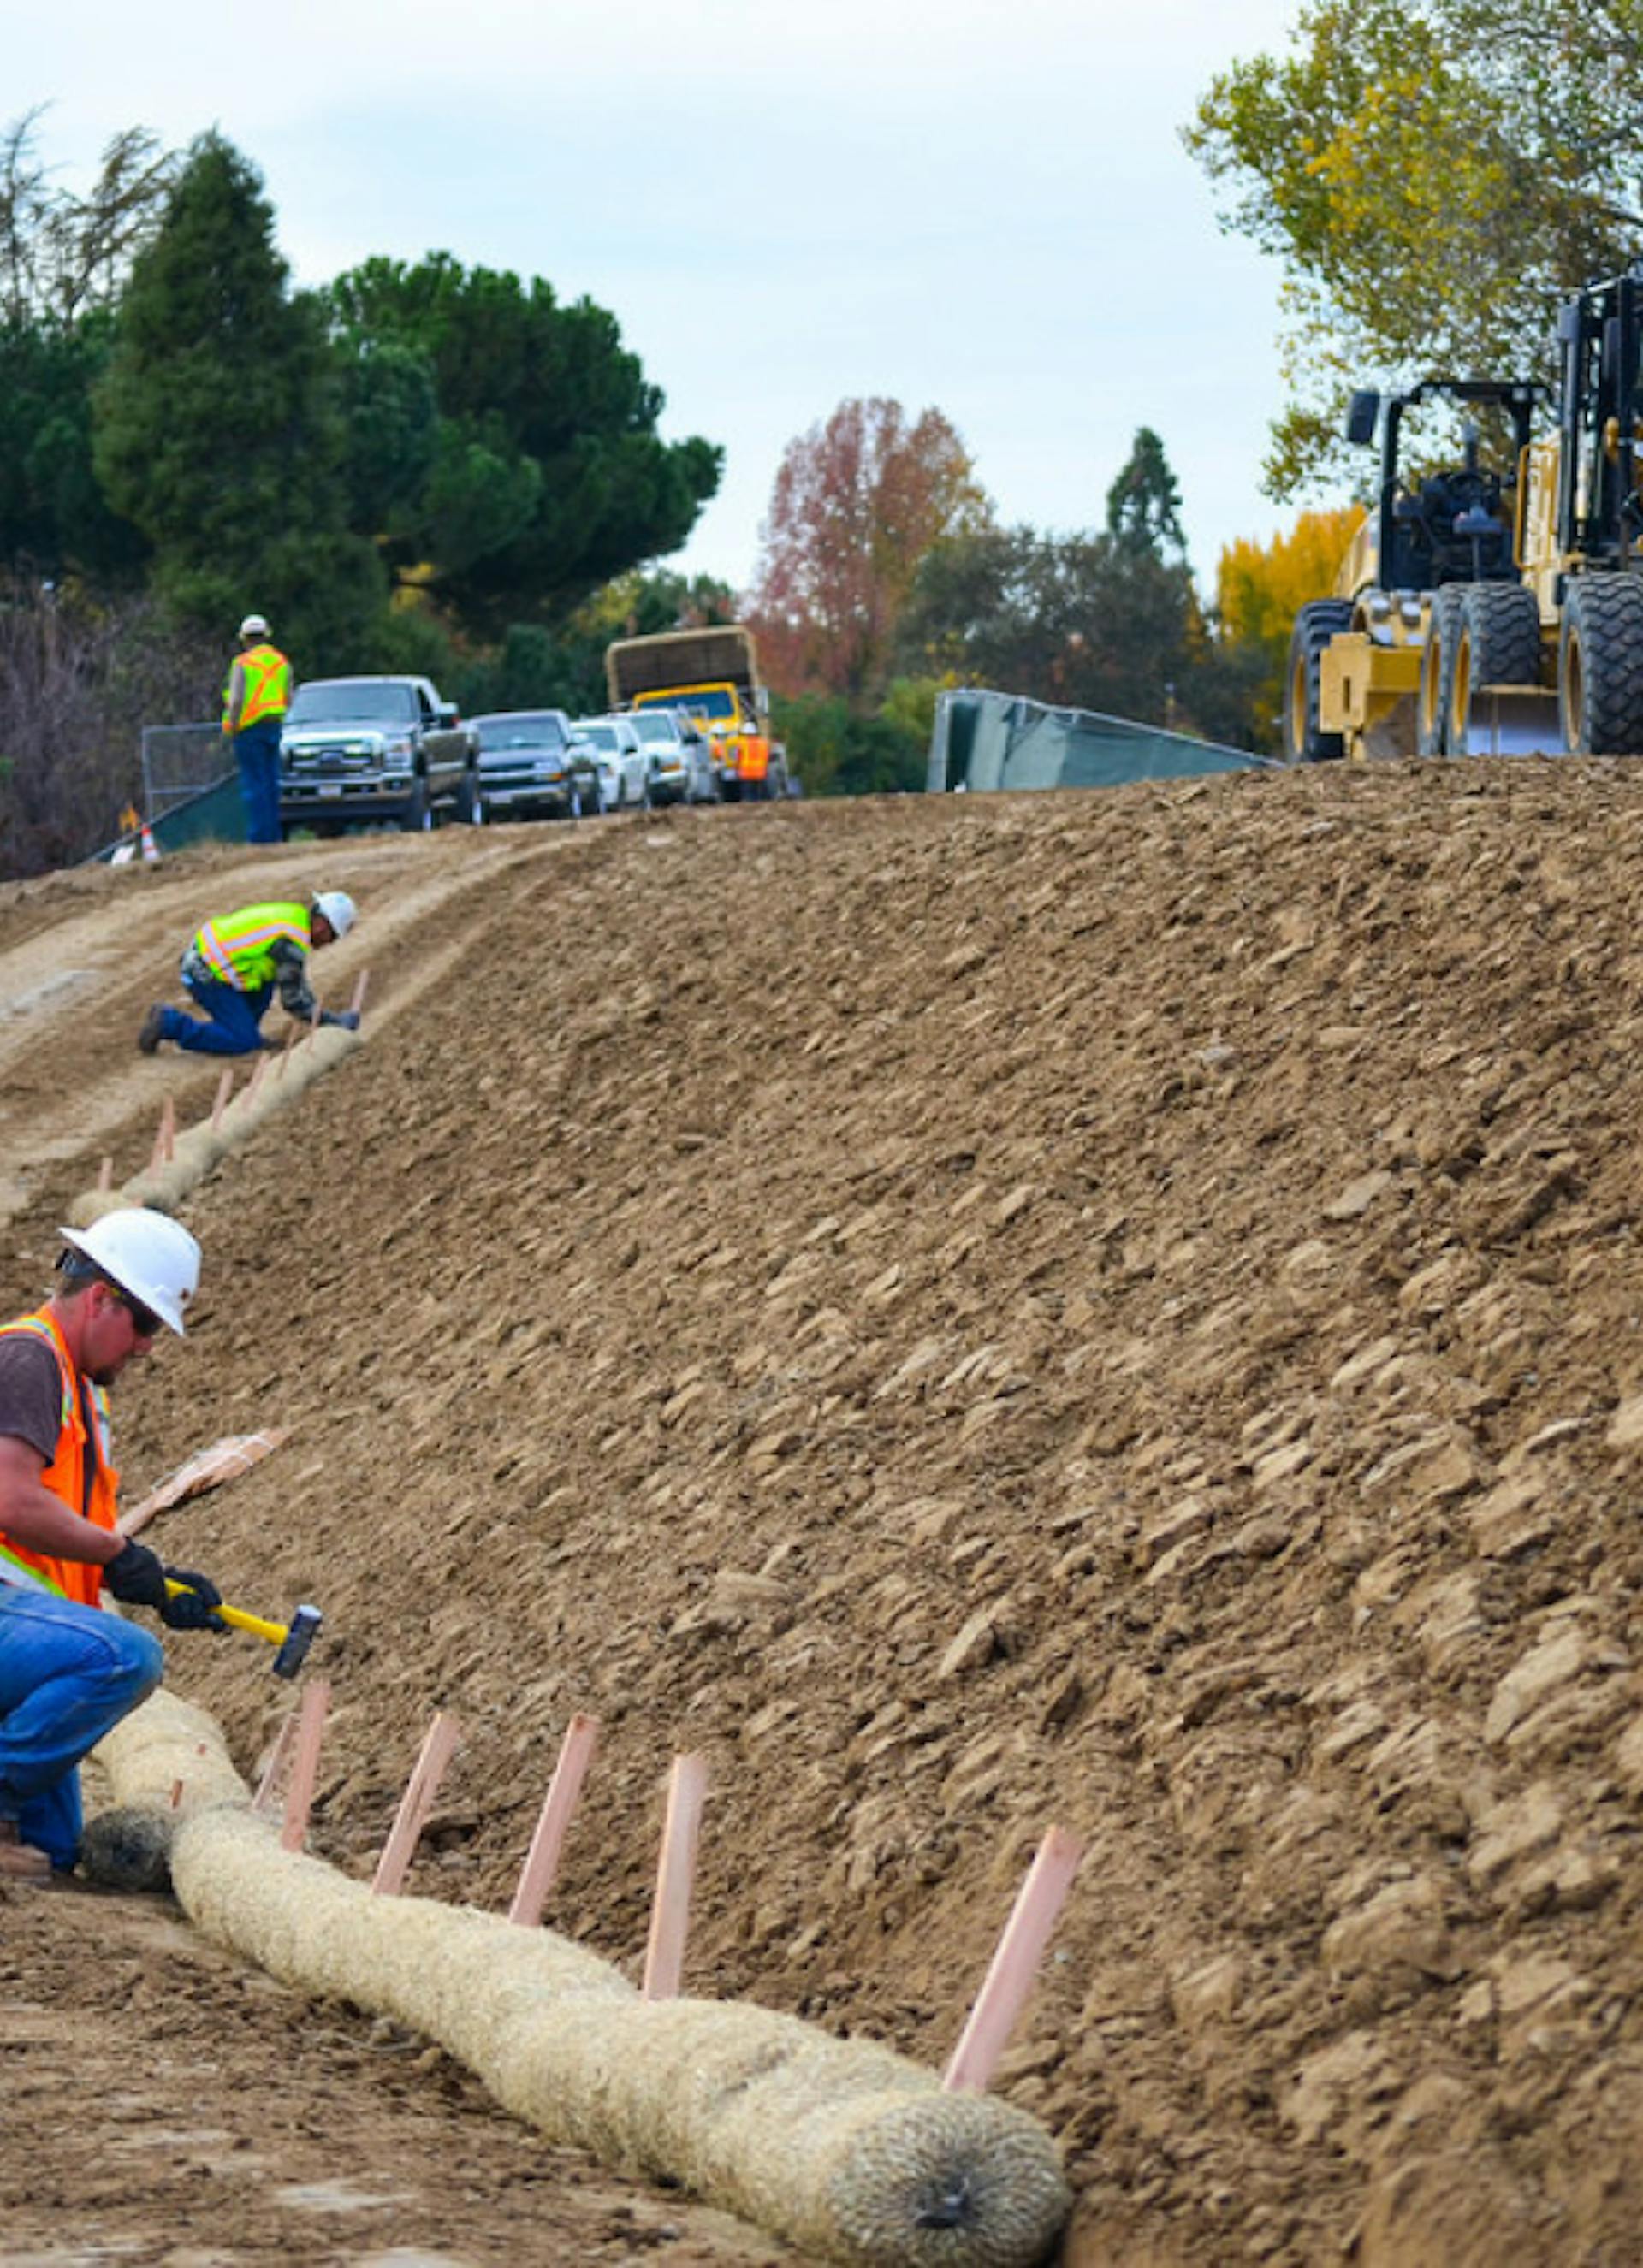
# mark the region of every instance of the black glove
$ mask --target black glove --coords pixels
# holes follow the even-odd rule
[[[203,1574],[181,1568],[167,1567],[163,1570],[165,1579],[187,1587],[178,1594],[167,1593],[158,1612],[166,1627],[178,1630],[206,1629],[225,1634],[227,1627],[213,1612],[221,1602],[221,1594],[215,1585]]]
[[[343,1028],[350,1031],[357,1031],[359,1027],[361,1019],[358,1011],[351,1009],[341,1012],[322,1012],[321,1022],[326,1025]]]
[[[114,1597],[124,1603],[141,1605],[163,1612],[168,1596],[165,1588],[166,1571],[157,1553],[134,1540],[127,1540],[119,1554],[103,1566],[103,1582]]]

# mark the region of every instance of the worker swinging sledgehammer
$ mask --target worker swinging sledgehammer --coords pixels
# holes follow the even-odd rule
[[[204,1019],[159,1003],[151,1008],[137,1035],[140,1050],[151,1056],[166,1040],[187,1050],[223,1056],[249,1053],[276,1043],[263,1039],[260,1026],[276,988],[286,1013],[301,1021],[312,1021],[317,1007],[307,974],[308,954],[346,936],[357,918],[354,902],[344,891],[315,892],[310,903],[279,902],[250,906],[203,924],[181,956],[181,983]],[[319,1012],[320,1024],[357,1029],[359,1014],[352,1009]]]
[[[183,1631],[245,1629],[276,1644],[275,1674],[294,1677],[321,1623],[318,1609],[300,1607],[286,1628],[229,1608],[205,1575],[166,1565],[152,1550],[120,1535],[104,1388],[149,1351],[162,1329],[184,1336],[184,1312],[198,1285],[200,1247],[182,1225],[145,1208],[114,1210],[83,1233],[66,1229],[55,1292],[40,1309],[0,1326],[0,1876],[43,1877],[74,1867],[83,1825],[77,1768],[80,1759],[160,1683],[165,1657],[150,1632],[100,1609],[100,1592],[157,1612],[167,1627]]]
[[[154,1552],[116,1532],[116,1474],[109,1460],[104,1388],[150,1349],[162,1328],[182,1336],[185,1308],[198,1285],[200,1247],[181,1224],[144,1209],[119,1209],[82,1233],[65,1230],[56,1289],[41,1307],[0,1327],[0,1874],[43,1876],[73,1868],[82,1835],[77,1762],[160,1682],[165,1658],[148,1631],[100,1609],[100,1592],[151,1609],[175,1630],[219,1629],[217,1589],[204,1576],[166,1568]]]

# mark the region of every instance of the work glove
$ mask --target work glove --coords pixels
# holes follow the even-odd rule
[[[182,1568],[166,1567],[163,1569],[163,1578],[186,1587],[180,1594],[167,1591],[158,1611],[166,1627],[180,1630],[204,1629],[225,1634],[227,1627],[216,1615],[214,1610],[221,1602],[221,1593],[205,1575]]]
[[[357,1031],[361,1020],[359,1012],[351,1009],[341,1012],[323,1012],[321,1018],[322,1023],[350,1031]]]
[[[102,1568],[103,1585],[122,1602],[144,1606],[163,1612],[167,1599],[165,1568],[157,1553],[133,1540],[127,1540],[119,1554]]]

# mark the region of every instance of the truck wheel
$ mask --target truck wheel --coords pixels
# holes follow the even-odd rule
[[[1532,591],[1520,585],[1499,583],[1459,586],[1456,631],[1445,707],[1447,752],[1454,755],[1495,752],[1494,715],[1485,696],[1486,688],[1538,686],[1541,668],[1541,628],[1538,605]]]
[[[1451,753],[1449,733],[1455,657],[1464,593],[1463,586],[1445,585],[1433,594],[1428,615],[1426,641],[1422,649],[1417,705],[1417,754],[1425,758],[1444,758]]]
[[[1565,753],[1573,755],[1643,755],[1643,584],[1630,575],[1596,574],[1574,578],[1569,584],[1560,632],[1558,666],[1559,710]]]
[[[1343,735],[1322,731],[1319,722],[1320,663],[1323,652],[1337,633],[1350,628],[1352,609],[1348,600],[1328,600],[1308,603],[1297,615],[1289,652],[1284,715],[1284,757],[1292,765],[1339,760],[1345,754]]]
[[[399,822],[400,831],[424,833],[431,831],[432,819],[425,779],[419,777],[415,783],[410,799]]]

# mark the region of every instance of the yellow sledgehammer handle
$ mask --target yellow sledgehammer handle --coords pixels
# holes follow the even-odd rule
[[[288,1627],[257,1616],[223,1602],[214,1610],[222,1622],[277,1646],[284,1644],[289,1634]],[[166,1578],[166,1589],[171,1595],[181,1595],[190,1587]]]

